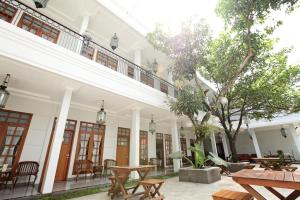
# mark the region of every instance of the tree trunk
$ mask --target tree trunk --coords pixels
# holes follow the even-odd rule
[[[228,137],[229,144],[230,146],[231,154],[232,162],[237,163],[238,161],[237,151],[236,148],[235,144],[235,140],[232,139],[234,138]]]

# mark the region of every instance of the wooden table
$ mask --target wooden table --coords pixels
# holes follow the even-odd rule
[[[116,186],[111,197],[112,200],[117,194],[121,192],[124,199],[128,199],[141,194],[144,194],[144,192],[140,193],[136,193],[137,190],[140,185],[140,183],[132,187],[128,188],[124,187],[129,178],[130,173],[135,171],[138,173],[139,177],[139,181],[141,181],[145,179],[148,174],[151,170],[155,169],[155,165],[144,165],[136,167],[132,167],[126,166],[127,167],[121,166],[112,166],[111,168],[112,172],[116,179]],[[128,193],[128,190],[132,189],[134,190],[130,193]]]
[[[262,186],[272,193],[281,200],[294,200],[300,196],[300,173],[298,172],[275,171],[255,170],[244,169],[232,175],[233,180],[238,183],[258,200],[268,200],[264,197],[252,187],[250,185]],[[291,194],[286,197],[273,188],[282,188],[294,190]]]
[[[267,158],[253,158],[254,161],[258,164],[259,164],[263,167],[267,169],[278,170],[280,170],[280,158],[278,157],[269,157]]]

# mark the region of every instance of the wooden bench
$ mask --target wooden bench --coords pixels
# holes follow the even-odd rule
[[[163,199],[163,196],[160,194],[159,190],[164,182],[164,180],[156,179],[147,179],[139,182],[141,186],[145,189],[144,194],[140,199],[151,198],[157,200]],[[157,196],[157,197],[154,196],[158,195]]]
[[[252,195],[248,193],[235,191],[230,190],[226,190],[224,189],[217,192],[212,195],[213,199],[214,200],[252,200],[254,199]]]

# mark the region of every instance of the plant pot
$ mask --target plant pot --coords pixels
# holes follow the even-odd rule
[[[230,162],[229,161],[228,166],[230,172],[237,172],[243,169],[245,165],[249,165],[249,162],[244,162],[234,163]]]
[[[197,169],[189,167],[187,168],[180,168],[179,171],[179,181],[184,182],[207,183],[206,184],[215,182],[221,179],[220,170],[218,167],[208,167],[201,169]]]

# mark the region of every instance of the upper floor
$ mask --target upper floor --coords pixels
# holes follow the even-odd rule
[[[83,1],[77,0],[68,0],[64,1],[54,0],[49,1],[46,8],[37,11],[34,6],[33,1],[29,0],[20,1],[12,0],[4,0],[0,2],[0,19],[18,27],[44,39],[49,42],[64,48],[71,52],[84,57],[87,62],[92,61],[137,81],[171,96],[176,96],[176,88],[170,83],[172,79],[171,75],[168,71],[168,66],[171,62],[167,57],[160,52],[155,50],[148,42],[145,37],[132,28],[119,18],[110,12],[96,0]],[[119,39],[118,48],[114,50],[110,49],[110,41],[115,32]]]

